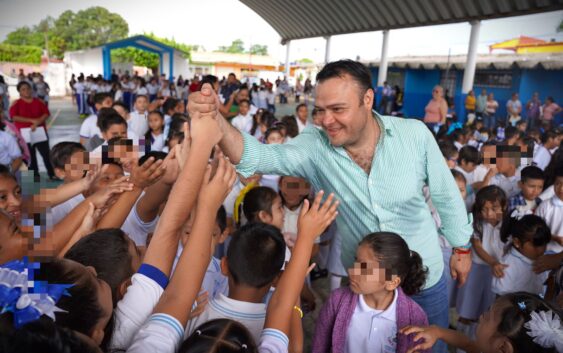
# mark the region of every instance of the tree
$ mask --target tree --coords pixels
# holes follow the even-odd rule
[[[237,39],[232,42],[230,46],[226,47],[227,46],[220,46],[217,51],[221,52],[230,53],[240,54],[245,52],[244,47],[244,43],[241,39]]]
[[[557,29],[557,32],[563,32],[563,20],[562,20],[559,25]]]
[[[268,49],[267,45],[265,45],[255,44],[251,46],[249,50],[249,53],[255,55],[268,55]]]

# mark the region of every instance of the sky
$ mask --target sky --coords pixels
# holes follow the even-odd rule
[[[242,39],[247,49],[252,44],[264,44],[268,46],[269,53],[281,62],[285,61],[286,47],[280,44],[280,35],[258,15],[238,0],[114,0],[0,0],[0,41],[5,39],[6,35],[17,27],[36,24],[42,19],[49,15],[55,18],[66,10],[78,11],[93,6],[101,6],[121,15],[128,23],[130,35],[151,32],[160,37],[168,37],[187,44],[200,44],[207,50],[214,50],[221,45],[228,45],[235,39]],[[411,55],[447,55],[466,54],[468,46],[470,31],[469,23],[454,24],[391,30],[388,55],[392,57]],[[563,17],[563,11],[509,18],[483,21],[481,25],[478,52],[487,53],[490,44],[524,35],[549,40],[553,38],[563,42],[563,32],[557,34],[556,29]],[[381,55],[382,31],[333,36],[331,41],[330,60],[359,57],[363,60],[377,60]],[[318,63],[324,61],[325,41],[322,37],[292,41],[290,51],[290,61],[308,57]]]

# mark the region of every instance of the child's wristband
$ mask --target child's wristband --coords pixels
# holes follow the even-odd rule
[[[303,318],[304,314],[303,316],[303,312],[302,309],[298,306],[294,306],[294,308],[293,309],[297,311],[299,314],[300,318]]]

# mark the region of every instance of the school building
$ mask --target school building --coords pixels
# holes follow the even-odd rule
[[[539,92],[542,103],[549,95],[560,105],[563,101],[563,53],[539,53],[537,54],[492,54],[478,55],[473,86],[476,96],[484,89],[493,93],[499,104],[497,116],[506,115],[506,103],[514,92],[518,93],[523,106],[529,100],[534,92]],[[406,117],[423,118],[424,110],[432,95],[432,88],[439,83],[454,100],[456,115],[463,119],[466,115],[464,105],[466,95],[462,93],[462,84],[466,60],[465,54],[458,56],[434,56],[389,58],[387,76],[388,83],[392,86],[398,85],[404,92],[404,105],[403,112]],[[376,88],[379,71],[379,61],[365,63],[372,69],[373,85]],[[381,89],[378,89],[378,102],[381,98]]]

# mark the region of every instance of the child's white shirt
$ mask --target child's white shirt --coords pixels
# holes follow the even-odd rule
[[[141,220],[137,212],[137,205],[140,199],[144,196],[145,192],[143,191],[135,203],[128,215],[121,228],[137,246],[146,246],[147,237],[149,233],[154,232],[159,219],[158,214],[152,221],[146,222]]]
[[[138,88],[137,86],[136,93],[138,95],[147,95],[148,93],[148,89],[145,87],[143,87],[139,86]]]
[[[141,328],[148,320],[166,287],[168,280],[166,276],[158,269],[149,265],[143,264],[137,273],[132,276],[131,280],[131,284],[123,298],[118,303],[114,311],[115,319],[115,325],[113,335],[110,344],[110,349],[128,349],[131,345],[135,336]]]
[[[553,197],[541,203],[536,210],[535,214],[543,219],[549,227],[551,232],[552,236],[563,237],[563,201],[559,199],[555,194]],[[552,240],[548,245],[547,250],[556,253],[563,251],[563,246],[556,242]]]
[[[514,176],[508,177],[500,173],[496,174],[492,179],[491,177],[490,185],[495,185],[501,188],[506,194],[507,198],[510,198],[516,195],[521,191],[517,183],[520,181],[520,174],[517,172]]]
[[[344,347],[344,353],[358,353],[371,352],[392,353],[396,352],[397,323],[396,322],[397,301],[398,293],[395,289],[393,300],[387,309],[383,310],[377,310],[370,307],[366,304],[363,295],[360,295],[349,325],[347,329],[346,339]]]
[[[158,92],[159,86],[156,84],[154,85],[150,83],[149,82],[146,86],[147,90],[149,95],[156,95]]]
[[[544,170],[550,162],[552,157],[550,151],[546,149],[543,145],[540,145],[537,149],[534,154],[533,161],[534,164],[541,169]]]
[[[85,90],[86,87],[85,87],[84,83],[78,82],[76,82],[73,87],[77,95],[78,94],[83,94]]]
[[[231,121],[232,125],[240,131],[247,132],[245,133],[250,133],[252,126],[253,120],[252,116],[250,112],[246,115],[238,115]]]
[[[301,203],[295,210],[291,210],[285,206],[283,206],[284,210],[284,222],[282,232],[284,235],[291,234],[293,242],[290,246],[294,246],[294,243],[296,240],[298,232],[298,222],[300,211],[301,213],[302,205]],[[314,241],[315,245],[316,244],[320,243],[320,237],[317,237]]]
[[[482,232],[483,234],[480,240],[483,248],[488,254],[497,260],[497,261],[501,259],[504,253],[505,244],[501,241],[500,234],[500,230],[502,223],[497,224],[497,226],[493,226],[487,222],[482,222]],[[472,261],[477,264],[484,265],[488,265],[484,260],[480,258],[476,251],[472,251]],[[479,237],[474,233],[473,237],[479,240]]]
[[[97,126],[98,118],[96,114],[92,114],[85,119],[81,125],[79,133],[80,137],[84,138],[89,139],[97,135],[101,137],[102,135],[99,127]]]
[[[155,135],[151,133],[153,140],[150,144],[151,144],[151,146],[150,150],[153,151],[163,151],[163,149],[165,145],[165,137],[163,132],[159,135]],[[145,145],[149,142],[145,141]]]
[[[237,321],[244,325],[249,331],[254,338],[255,342],[259,342],[261,333],[264,326],[266,314],[266,304],[260,303],[252,303],[240,301],[229,298],[225,295],[219,294],[216,298],[209,301],[203,313],[199,316],[191,320],[188,324],[186,336],[190,335],[195,331],[197,327],[204,323],[214,319],[225,318]]]
[[[146,112],[142,114],[137,112],[138,111],[134,111],[130,113],[129,120],[127,120],[128,128],[132,131],[138,136],[144,136],[149,128],[147,119],[148,113]]]
[[[502,295],[519,291],[540,295],[544,293],[544,284],[548,278],[549,272],[547,271],[537,274],[533,271],[533,261],[523,255],[512,246],[508,253],[502,258],[501,263],[508,265],[504,270],[504,276],[500,278],[493,277],[492,290],[496,295]]]
[[[56,206],[51,209],[52,225],[55,225],[61,221],[65,217],[75,208],[82,202],[85,200],[84,196],[80,193],[72,198]]]

